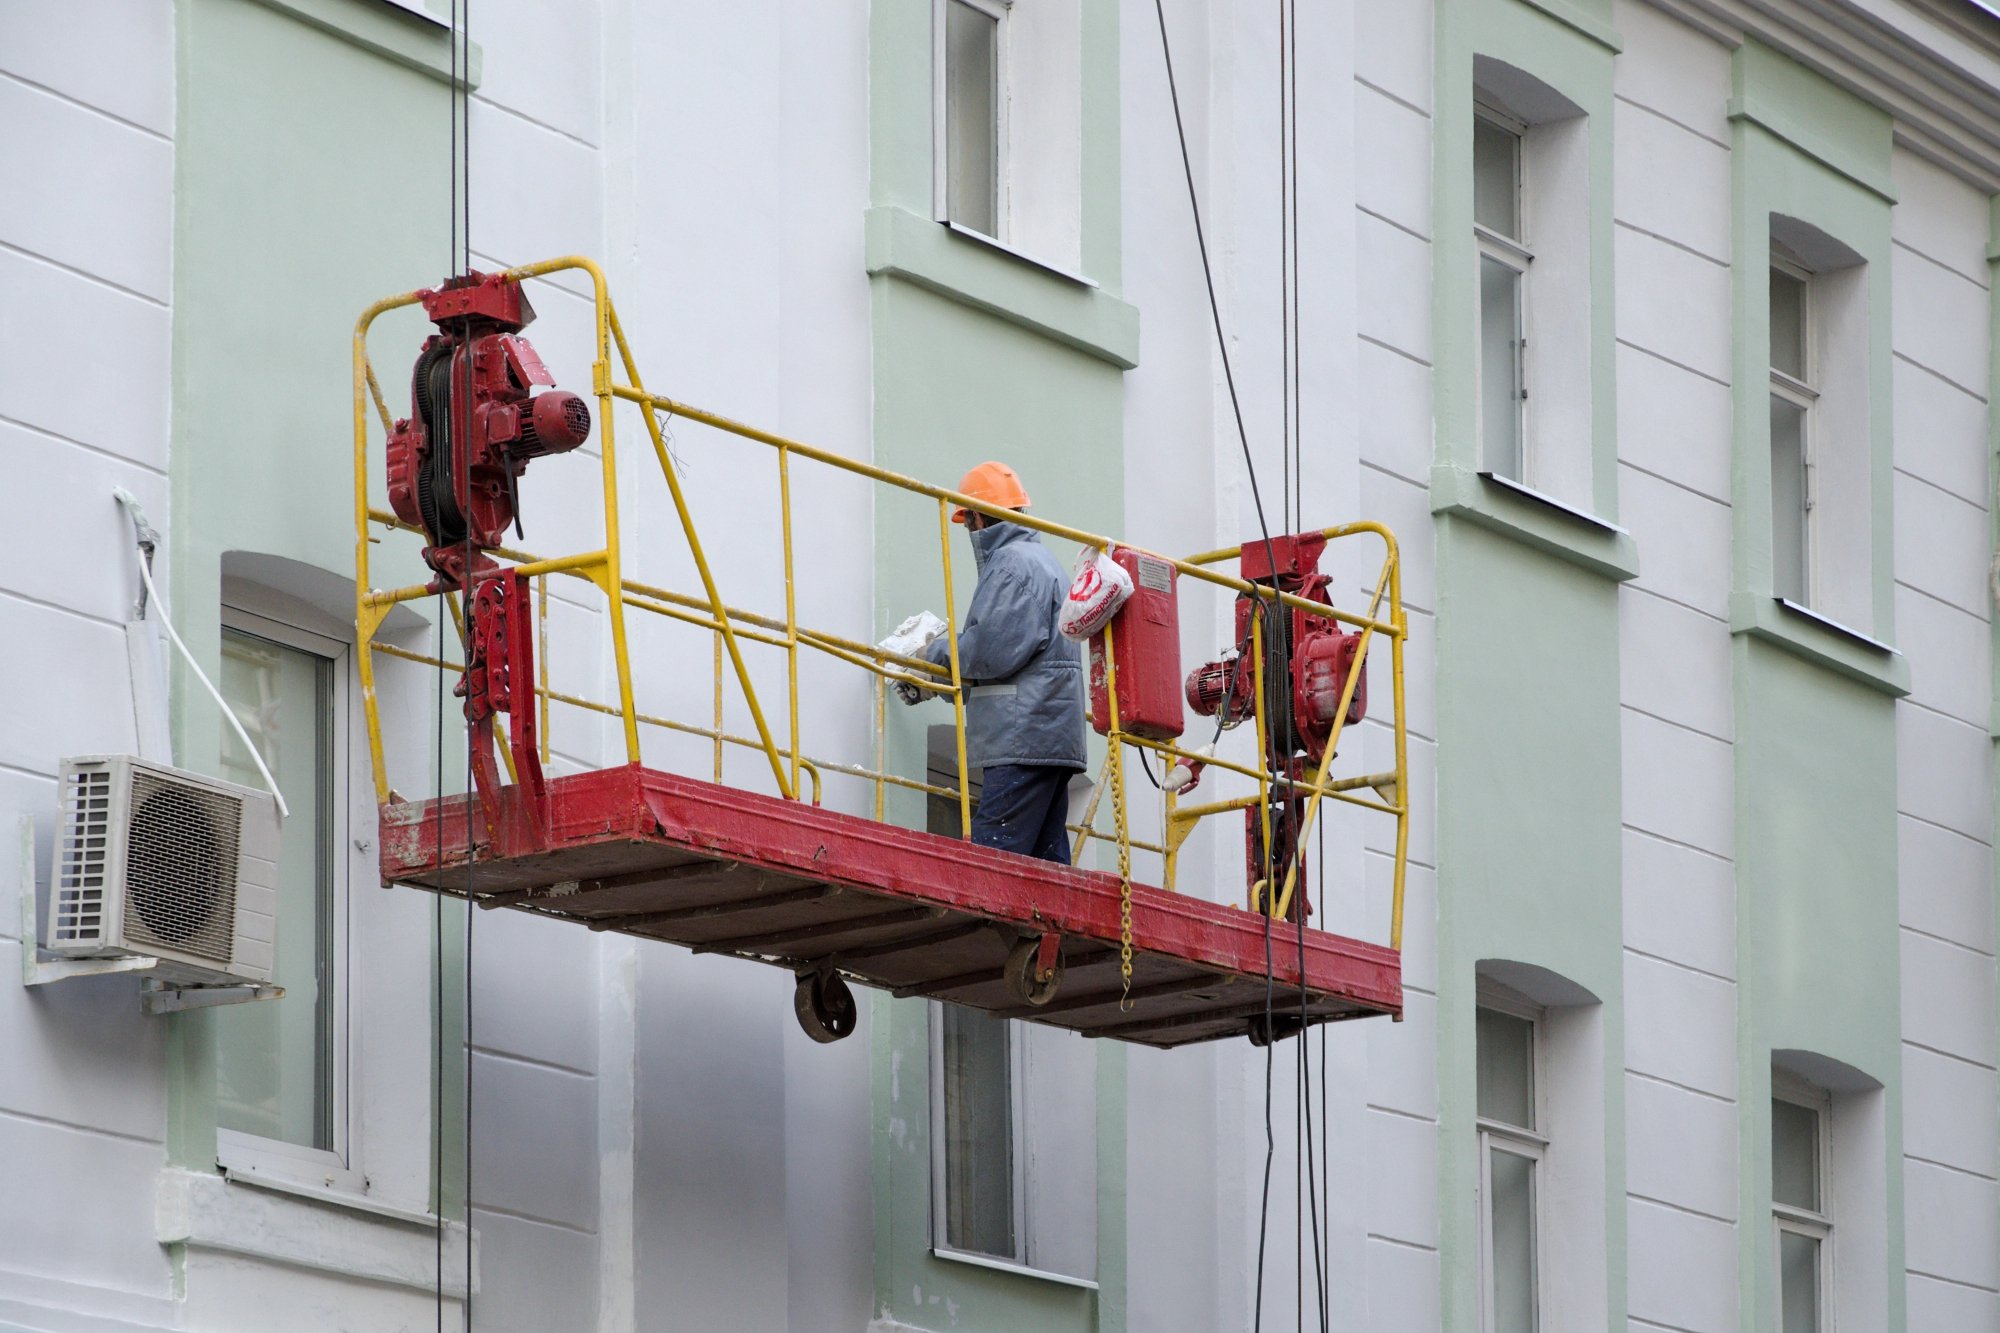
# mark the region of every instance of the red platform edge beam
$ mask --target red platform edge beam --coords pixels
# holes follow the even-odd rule
[[[548,780],[550,852],[615,842],[648,843],[1013,924],[1026,932],[1059,932],[1117,945],[1120,939],[1120,882],[1116,876],[1031,859],[965,842],[631,764]],[[1134,952],[1165,956],[1237,976],[1266,976],[1264,918],[1245,910],[1136,883],[1131,891]],[[382,808],[380,862],[383,881],[459,893],[469,860],[475,890],[480,865],[495,867],[481,820],[467,818],[466,796],[387,804]],[[1270,933],[1271,975],[1281,988],[1299,989],[1302,944],[1305,988],[1399,1018],[1403,1007],[1399,954],[1386,947],[1317,930],[1273,920]]]

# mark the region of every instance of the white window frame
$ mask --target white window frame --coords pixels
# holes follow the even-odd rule
[[[940,1256],[959,1257],[1029,1269],[1029,1239],[1025,1085],[1022,1039],[1018,1023],[1004,1020],[1008,1035],[1010,1183],[1013,1224],[1014,1252],[1009,1256],[956,1248],[948,1243],[946,1137],[941,1128],[944,1104],[943,1002],[933,1001],[930,1007],[930,1090],[931,1124],[936,1127],[930,1136],[932,1171],[932,1251]]]
[[[1528,125],[1475,94],[1474,118],[1484,119],[1515,136],[1515,217],[1520,236],[1507,237],[1475,221],[1472,227],[1478,260],[1491,259],[1516,272],[1518,297],[1515,337],[1519,361],[1515,415],[1519,443],[1518,476],[1509,479],[1519,485],[1533,487],[1533,479],[1527,331],[1531,267],[1535,257],[1527,241],[1529,177]],[[1487,456],[1484,404],[1485,375],[1483,339],[1474,335],[1474,355],[1476,392],[1476,434],[1481,469],[1497,472]],[[1483,324],[1483,310],[1476,318]]]
[[[347,851],[352,830],[349,737],[352,650],[348,643],[224,603],[220,624],[330,661],[332,683],[329,771],[332,785],[330,808],[333,985],[332,1086],[330,1091],[333,1149],[318,1149],[217,1126],[217,1162],[226,1175],[288,1185],[360,1193],[367,1191],[354,1136],[350,1080],[352,968],[349,949],[350,881]]]
[[[1544,1239],[1546,1233],[1543,1180],[1550,1139],[1538,1130],[1548,1122],[1544,1027],[1546,1009],[1492,983],[1482,982],[1477,989],[1476,1007],[1506,1014],[1531,1023],[1530,1056],[1535,1126],[1523,1127],[1475,1115],[1478,1149],[1476,1200],[1479,1234],[1479,1304],[1481,1333],[1494,1333],[1495,1312],[1491,1306],[1494,1281],[1491,1200],[1491,1155],[1496,1146],[1535,1162],[1532,1208],[1534,1233],[1536,1326],[1540,1327],[1547,1272]]]
[[[1771,1099],[1811,1109],[1816,1115],[1816,1192],[1821,1208],[1816,1212],[1773,1201],[1772,1270],[1773,1328],[1781,1328],[1783,1291],[1779,1248],[1782,1234],[1789,1232],[1814,1237],[1819,1243],[1817,1306],[1820,1326],[1813,1333],[1831,1333],[1835,1325],[1835,1249],[1834,1220],[1830,1206],[1832,1194],[1832,1103],[1830,1093],[1786,1071],[1773,1069]]]
[[[933,219],[975,236],[985,235],[950,219],[947,120],[948,98],[945,42],[947,5],[958,2],[991,17],[996,21],[994,74],[995,156],[994,210],[995,234],[986,238],[1004,245],[1010,244],[1010,119],[1011,51],[1009,15],[1013,0],[932,0],[932,58],[933,82],[932,135],[933,157]]]
[[[1771,395],[1802,409],[1801,437],[1803,510],[1801,521],[1805,605],[1815,608],[1823,603],[1819,577],[1817,517],[1817,430],[1819,336],[1815,314],[1815,286],[1812,271],[1780,254],[1774,242],[1768,266],[1801,282],[1801,327],[1803,380],[1771,366],[1769,370]],[[1767,363],[1771,361],[1767,330]]]

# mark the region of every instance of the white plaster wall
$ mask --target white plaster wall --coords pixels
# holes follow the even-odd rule
[[[1913,692],[1897,704],[1900,916],[1902,927],[1904,1070],[1903,1122],[1908,1326],[1914,1333],[2000,1323],[2000,1157],[1994,1140],[1996,1008],[1992,879],[1991,604],[1983,579],[1991,490],[1987,474],[1989,329],[1988,198],[1971,186],[1906,151],[1892,162],[1900,199],[1893,218],[1896,585],[1896,642],[1910,659]]]
[[[1722,113],[1729,87],[1729,51],[1645,4],[1620,2],[1613,18],[1627,45],[1615,63],[1614,192],[1620,519],[1640,543],[1642,572],[1619,592],[1623,726],[1627,1245],[1628,1309],[1635,1322],[1705,1333],[1737,1327],[1737,1127],[1732,683],[1727,608],[1730,578],[1730,154]]]
[[[35,892],[21,871],[16,830],[23,814],[35,820],[38,875],[48,871],[58,761],[67,754],[131,750],[136,745],[122,629],[138,594],[131,529],[110,493],[116,485],[134,492],[158,526],[166,522],[174,125],[172,6],[155,0],[101,0],[72,7],[58,24],[32,3],[0,3],[0,171],[17,184],[0,198],[0,459],[14,482],[0,489],[0,527],[8,557],[0,574],[0,807],[7,862],[0,870],[0,1099],[0,1155],[12,1176],[0,1212],[0,1321],[38,1321],[52,1308],[149,1324],[169,1316],[170,1265],[153,1238],[152,1183],[165,1159],[164,1025],[139,1015],[135,979],[107,979],[30,991],[20,985],[19,895]]]

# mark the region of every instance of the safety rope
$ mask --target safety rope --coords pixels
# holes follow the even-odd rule
[[[1186,186],[1212,323],[1263,545],[1275,585],[1277,565],[1237,391],[1206,242],[1173,65],[1163,0],[1155,0],[1156,17]],[[1272,1093],[1275,998],[1271,931],[1273,902],[1267,894],[1262,910],[1265,953],[1264,1035],[1266,1039],[1265,1103],[1266,1150],[1259,1229],[1254,1327],[1261,1329],[1271,1170],[1275,1154],[1275,1136],[1272,1121]],[[1297,208],[1290,181],[1296,176],[1295,111],[1295,12],[1290,0],[1280,0],[1281,28],[1281,106],[1286,106],[1284,128],[1291,141],[1288,156],[1282,158],[1287,203]],[[1282,447],[1287,460],[1284,502],[1289,511],[1292,499],[1290,455],[1296,437],[1291,428],[1295,413],[1291,389],[1295,374],[1286,373],[1283,405],[1286,423]],[[1290,635],[1281,632],[1273,636],[1275,678],[1290,682]],[[1288,373],[1296,364],[1296,322],[1282,352]],[[1271,881],[1272,839],[1264,838],[1265,882]],[[1289,739],[1291,711],[1287,706],[1281,719]],[[1288,264],[1284,279],[1295,283],[1296,264]],[[1296,819],[1289,799],[1284,806],[1288,823]],[[1302,969],[1301,1022],[1306,1018]],[[1289,302],[1296,320],[1296,288]],[[1327,1321],[1322,1281],[1322,1324]],[[1299,930],[1303,931],[1304,903],[1301,899]],[[1303,1293],[1300,1289],[1300,1316],[1303,1325]]]

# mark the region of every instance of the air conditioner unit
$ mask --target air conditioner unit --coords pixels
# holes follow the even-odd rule
[[[268,793],[125,755],[66,758],[61,765],[61,824],[43,947],[67,958],[149,956],[160,960],[149,974],[169,986],[222,986],[269,983],[273,979],[280,833],[275,801]]]

